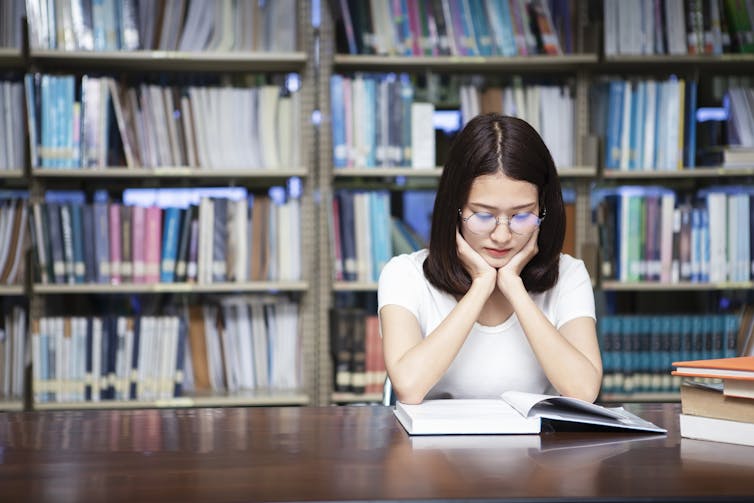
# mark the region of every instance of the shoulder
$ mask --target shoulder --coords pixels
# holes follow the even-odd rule
[[[390,259],[384,267],[380,276],[380,282],[385,277],[391,277],[396,275],[405,277],[407,275],[411,277],[418,274],[423,278],[423,264],[428,255],[428,249],[423,249],[412,253],[397,255]]]
[[[565,283],[571,284],[574,282],[591,281],[590,277],[583,260],[575,258],[565,253],[561,253],[559,259],[559,274],[558,285]]]

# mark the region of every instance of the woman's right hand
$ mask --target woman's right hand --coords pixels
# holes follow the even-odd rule
[[[481,282],[489,287],[489,293],[493,292],[497,278],[497,270],[486,262],[482,256],[471,247],[457,229],[456,234],[457,249],[458,255],[464,267],[471,277],[472,282]]]

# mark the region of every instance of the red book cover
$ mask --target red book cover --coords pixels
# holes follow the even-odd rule
[[[672,365],[678,368],[671,373],[674,375],[692,377],[705,377],[727,379],[754,380],[754,356],[744,356],[740,357],[674,362]]]

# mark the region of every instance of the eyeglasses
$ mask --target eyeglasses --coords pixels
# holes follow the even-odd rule
[[[541,218],[534,213],[528,212],[518,213],[510,217],[499,217],[487,212],[479,212],[473,213],[467,217],[463,217],[462,210],[458,210],[459,215],[469,231],[479,235],[491,234],[499,224],[506,223],[511,233],[518,235],[531,235],[540,225],[546,215],[546,208],[543,212]]]

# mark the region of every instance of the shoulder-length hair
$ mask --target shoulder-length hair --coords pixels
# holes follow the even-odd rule
[[[558,280],[559,258],[565,235],[565,215],[560,182],[551,154],[540,136],[533,127],[523,120],[493,113],[475,117],[466,125],[453,142],[440,180],[433,211],[428,256],[424,264],[425,277],[437,288],[454,295],[464,295],[468,290],[472,281],[457,255],[456,233],[459,223],[458,211],[467,201],[472,183],[477,177],[502,172],[507,177],[532,183],[538,190],[540,213],[547,211],[541,224],[537,242],[538,252],[524,268],[521,275],[525,288],[530,292],[543,292],[553,287]]]

